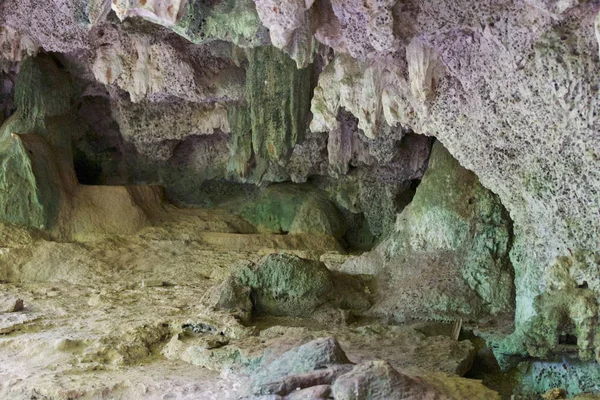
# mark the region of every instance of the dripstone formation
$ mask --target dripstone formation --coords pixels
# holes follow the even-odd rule
[[[140,386],[156,399],[170,390],[176,398],[214,398],[227,385],[230,397],[294,399],[493,398],[492,389],[502,398],[556,398],[599,392],[600,332],[600,5],[599,1],[551,0],[487,1],[429,0],[4,0],[0,5],[0,298],[8,299],[0,318],[0,392],[0,398],[94,398],[105,389],[117,398],[144,398]],[[181,380],[149,381],[182,361]],[[305,351],[328,356],[314,366],[301,356]],[[191,381],[205,381],[204,389],[187,387]],[[425,353],[440,353],[437,366]],[[67,317],[64,329],[52,321]],[[368,348],[369,337],[382,345]]]

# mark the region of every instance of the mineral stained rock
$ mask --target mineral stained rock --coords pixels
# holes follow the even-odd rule
[[[282,52],[270,46],[265,46],[249,50],[246,80],[246,93],[250,115],[250,123],[252,130],[252,148],[255,155],[260,160],[277,162],[288,156],[297,142],[301,139],[305,132],[310,104],[310,68],[297,69],[295,64]]]
[[[299,392],[315,386],[321,387],[330,385],[332,398],[355,400],[380,399],[499,399],[498,394],[484,387],[480,382],[447,376],[443,374],[419,377],[411,377],[396,370],[388,362],[381,360],[367,361],[354,366],[348,358],[338,342],[333,337],[316,339],[290,350],[273,360],[267,360],[254,372],[250,385],[250,392],[257,396],[267,396],[272,395],[291,396],[289,384],[294,383]],[[269,397],[254,397],[260,399]]]
[[[598,226],[598,142],[596,113],[598,93],[594,72],[598,64],[598,45],[595,34],[596,4],[569,2],[521,2],[492,6],[480,4],[474,7],[463,1],[446,1],[433,5],[422,2],[396,3],[394,17],[399,38],[406,43],[418,43],[419,48],[400,46],[399,53],[392,61],[380,52],[369,63],[338,52],[321,74],[312,104],[313,118],[311,129],[320,131],[334,129],[339,107],[344,107],[360,119],[359,127],[372,136],[380,125],[400,123],[422,133],[436,136],[463,165],[476,173],[483,185],[497,194],[513,218],[515,237],[511,255],[516,274],[516,324],[533,337],[544,335],[527,322],[537,314],[536,297],[546,290],[545,270],[553,264],[555,259],[577,249],[596,252]]]
[[[347,264],[347,268],[378,276],[384,282],[402,289],[399,270],[434,289],[392,311],[388,296],[381,298],[379,312],[397,319],[412,313],[440,319],[512,312],[511,264],[514,271],[515,334],[496,344],[497,354],[545,357],[574,350],[582,360],[598,360],[598,240],[600,229],[600,142],[598,121],[599,7],[596,1],[527,0],[510,2],[354,0],[189,0],[117,0],[57,1],[5,0],[0,5],[0,220],[45,230],[65,239],[89,228],[108,233],[130,232],[150,224],[163,203],[157,187],[97,189],[80,186],[72,167],[71,138],[91,138],[80,108],[90,97],[103,98],[110,109],[99,126],[117,125],[122,146],[116,151],[128,171],[118,184],[165,184],[170,198],[195,205],[204,201],[201,187],[207,180],[257,184],[288,181],[309,182],[326,191],[351,225],[346,236],[384,242],[361,266]],[[429,154],[427,145],[414,143],[404,152],[398,150],[410,132],[435,137],[471,175],[448,166],[448,178],[463,181],[455,186],[440,178],[424,200],[428,182],[393,230],[390,221],[410,200]],[[103,159],[110,158],[112,139],[105,139]]]
[[[1,150],[5,156],[0,170],[2,194],[0,201],[2,208],[0,220],[50,232],[57,237],[67,238],[74,235],[94,232],[101,233],[132,233],[150,223],[150,218],[161,213],[161,190],[157,187],[79,186],[73,167],[71,144],[71,131],[86,128],[85,124],[72,115],[72,85],[68,75],[59,69],[55,61],[47,55],[28,59],[22,63],[21,70],[15,86],[15,102],[18,110],[5,123],[0,131]]]
[[[240,215],[263,231],[277,233],[305,233],[327,235],[338,238],[342,237],[346,231],[346,224],[343,216],[333,202],[328,199],[324,193],[309,185],[297,186],[286,184],[272,185],[262,192],[260,196],[253,200],[232,209],[232,211]],[[234,206],[239,202],[235,201]]]
[[[64,157],[68,160],[70,153],[68,130],[74,126],[66,115],[71,111],[71,83],[67,75],[59,71],[55,63],[47,57],[38,57],[24,61],[21,66],[21,72],[15,86],[15,102],[18,110],[2,126],[0,132],[1,150],[4,155],[0,175],[3,194],[0,198],[2,220],[35,228],[50,228],[58,222],[65,190],[71,189],[77,183],[74,175],[60,158]]]
[[[364,293],[369,283],[358,278],[331,273],[321,261],[304,259],[293,255],[276,253],[267,255],[257,262],[237,266],[229,277],[220,285],[211,289],[204,302],[213,309],[227,311],[242,321],[249,321],[252,315],[270,315],[279,316],[312,317],[319,308],[336,308],[364,310],[370,306],[369,297]]]
[[[476,318],[481,316],[507,313],[513,310],[513,281],[512,270],[508,254],[511,242],[511,221],[496,195],[484,188],[473,173],[460,166],[438,141],[434,146],[429,162],[429,167],[412,201],[398,217],[395,231],[372,252],[349,260],[339,268],[343,272],[369,274],[379,277],[380,287],[379,300],[370,311],[375,314],[402,321],[408,318],[416,318],[450,320],[454,318]]]

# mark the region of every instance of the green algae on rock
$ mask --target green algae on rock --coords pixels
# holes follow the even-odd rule
[[[227,174],[235,177],[248,178],[252,165],[253,152],[252,145],[252,133],[251,116],[248,107],[239,105],[230,105],[227,110],[228,120],[230,128],[229,153],[229,159],[227,169]]]
[[[311,76],[309,68],[297,69],[296,64],[283,52],[271,46],[266,46],[248,50],[248,65],[246,86],[248,103],[250,108],[252,125],[252,140],[254,152],[258,157],[277,162],[288,156],[294,146],[303,135],[307,127],[307,120],[310,108]]]
[[[79,234],[95,233],[132,233],[138,229],[149,224],[151,218],[161,212],[162,191],[158,188],[150,186],[125,187],[121,186],[91,186],[79,185],[74,169],[71,136],[73,132],[89,129],[72,110],[73,89],[68,75],[51,56],[41,55],[24,60],[15,87],[15,100],[18,110],[0,127],[0,153],[2,160],[0,167],[0,221],[12,223],[46,231],[56,238],[72,238]]]
[[[428,169],[412,201],[398,217],[395,231],[372,252],[348,261],[339,269],[343,272],[373,274],[380,280],[380,294],[378,302],[370,311],[375,315],[400,321],[410,318],[449,320],[456,318],[476,319],[486,315],[494,315],[512,312],[514,305],[513,272],[508,258],[511,242],[511,222],[506,211],[496,196],[481,185],[474,174],[461,166],[440,143],[436,142],[433,148]]]
[[[239,281],[251,288],[254,307],[259,314],[298,316],[309,316],[321,305],[325,303],[333,287],[330,273],[324,265],[317,261],[307,260],[284,254],[272,254],[265,257],[254,267],[241,269],[235,273]]]
[[[370,297],[367,293],[370,282],[362,277],[346,275],[328,270],[323,262],[302,258],[284,252],[269,254],[255,263],[245,262],[235,265],[231,274],[220,285],[212,287],[203,298],[201,302],[206,308],[219,312],[224,312],[245,323],[250,322],[253,317],[268,315],[313,318],[329,318],[340,310],[365,311],[371,304]]]
[[[333,203],[321,192],[309,185],[300,185],[281,184],[277,185],[270,185],[258,198],[235,208],[239,211],[233,210],[253,224],[260,230],[276,233],[288,233],[292,234],[303,233],[328,235],[340,239],[346,231],[346,225],[343,216]]]
[[[596,393],[595,397],[590,396],[588,399],[598,399],[598,393],[600,390],[600,369],[596,363],[560,359],[552,362],[552,360],[523,362],[518,365],[517,369],[521,375],[521,380],[517,386],[516,392],[525,396],[533,396],[537,394],[543,393],[554,388],[562,388],[569,398],[580,398],[571,396],[582,395],[581,400],[587,399],[583,393]]]
[[[0,152],[2,159],[0,166],[0,217],[2,221],[37,228],[45,228],[49,223],[47,204],[44,203],[42,192],[35,174],[32,163],[24,144],[17,135],[6,137],[0,137]]]
[[[543,359],[577,354],[580,361],[596,362],[600,361],[600,325],[598,321],[599,306],[596,293],[599,289],[600,254],[576,249],[568,256],[559,257],[544,273],[543,280],[546,284],[544,291],[533,298],[534,316],[517,326],[513,334],[493,344],[494,352],[501,366],[505,369],[512,364],[510,355],[517,354],[524,355],[528,354]]]
[[[24,60],[20,66],[20,71],[15,86],[15,104],[17,109],[22,112],[24,116],[35,118],[41,117],[63,115],[71,111],[73,91],[71,82],[69,76],[65,71],[61,71],[56,64],[49,56],[40,55],[33,58],[31,57]]]
[[[177,33],[195,43],[203,43],[208,41],[221,40],[231,42],[240,47],[256,46],[267,42],[267,31],[261,24],[253,2],[249,0],[228,0],[208,3],[202,0],[194,0],[186,2],[182,17],[171,29]]]
[[[30,227],[36,229],[48,229],[57,222],[60,209],[61,192],[73,183],[74,176],[70,176],[56,156],[59,155],[70,156],[70,131],[64,127],[73,127],[66,124],[62,115],[70,112],[72,91],[68,75],[59,69],[54,61],[47,55],[23,60],[15,86],[15,102],[18,110],[0,127],[0,152],[2,159],[0,166],[0,220]]]
[[[254,154],[258,178],[254,180],[259,181],[269,162],[282,163],[290,156],[293,148],[303,136],[306,131],[310,106],[311,80],[311,68],[297,69],[296,64],[284,53],[270,45],[247,50],[248,64],[246,75],[246,93],[247,107],[238,107],[227,114],[232,132],[232,144],[229,150],[234,151],[239,147],[243,150],[230,161],[229,171],[236,172],[242,176],[247,172],[247,165]],[[251,128],[251,136],[252,152],[248,150],[248,120]]]

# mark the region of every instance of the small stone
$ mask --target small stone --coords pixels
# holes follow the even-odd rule
[[[228,344],[229,344],[229,339],[226,338],[221,336],[216,335],[212,337],[206,338],[205,343],[205,348],[209,350],[212,349],[216,349],[224,346]]]
[[[95,307],[102,303],[102,298],[99,294],[95,294],[89,297],[88,304],[90,307]]]
[[[547,400],[557,400],[566,399],[567,395],[566,391],[562,388],[555,388],[548,391],[544,394],[542,395],[542,399]]]
[[[142,280],[141,288],[154,287],[160,287],[165,286],[165,282],[161,280],[157,279],[144,279],[146,280]]]
[[[13,297],[8,297],[6,298],[0,298],[0,313],[4,313],[17,312],[23,310],[24,306],[24,300]]]

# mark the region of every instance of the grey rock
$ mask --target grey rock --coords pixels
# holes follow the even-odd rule
[[[400,373],[393,368],[390,364],[385,361],[372,361],[357,365],[352,371],[343,375],[337,379],[332,388],[333,397],[337,400],[399,400],[406,399],[417,400],[434,399],[439,400],[452,399],[448,397],[438,394],[434,388],[415,379]]]
[[[311,387],[305,389],[297,390],[290,393],[285,397],[285,400],[326,400],[330,398],[331,392],[331,385],[319,385]]]
[[[252,302],[250,297],[251,287],[242,284],[235,276],[231,275],[220,284],[211,288],[203,298],[201,302],[216,311],[227,311],[243,323],[249,323],[252,313]]]
[[[337,341],[332,337],[317,339],[295,348],[288,351],[275,360],[262,366],[253,374],[252,381],[252,391],[256,394],[273,394],[273,389],[277,389],[281,387],[276,385],[276,388],[269,388],[269,384],[275,381],[280,381],[289,376],[301,374],[308,374],[319,369],[323,369],[335,364],[349,364],[351,363]],[[335,370],[330,370],[334,372],[331,376],[335,375]],[[326,380],[328,378],[320,377]]]
[[[287,376],[282,379],[264,384],[257,390],[261,393],[278,394],[283,396],[298,391],[316,386],[331,385],[337,377],[351,370],[353,366],[352,364],[342,364],[340,365],[334,365],[323,369],[319,369],[312,372]]]

